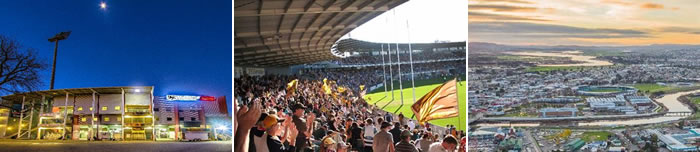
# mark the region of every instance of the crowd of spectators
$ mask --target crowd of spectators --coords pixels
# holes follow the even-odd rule
[[[253,77],[245,75],[235,79],[234,118],[235,151],[266,152],[291,152],[302,151],[341,152],[345,151],[410,152],[444,152],[465,151],[466,138],[463,131],[457,131],[453,125],[446,128],[428,125],[419,125],[416,121],[406,117],[402,114],[394,115],[365,102],[356,90],[350,89],[343,93],[339,93],[335,96],[326,94],[323,88],[323,82],[317,77],[313,79],[299,79],[298,86],[294,92],[287,92],[286,86],[289,81],[300,77],[273,75]],[[343,86],[342,81],[347,79],[368,81],[359,77],[346,76],[337,78],[338,83],[331,86],[335,93],[337,85]]]
[[[443,59],[457,59],[466,57],[466,51],[462,50],[458,51],[425,51],[418,53],[413,52],[412,57],[414,62],[421,61],[425,61]],[[368,53],[363,53],[357,55],[330,61],[333,63],[344,65],[369,64],[379,64],[383,63],[382,60],[382,56],[378,54],[376,55],[372,55]],[[397,55],[395,51],[390,54],[384,54],[384,62],[389,64],[390,57],[392,62],[397,62]],[[402,53],[398,55],[401,62],[406,62],[410,61],[411,56],[407,53]]]
[[[364,85],[367,87],[373,86],[385,82],[381,79],[386,70],[386,77],[387,81],[390,81],[390,75],[394,76],[393,80],[398,80],[398,68],[395,64],[391,69],[387,66],[384,67],[378,66],[359,68],[332,68],[310,69],[302,70],[302,77],[311,78],[326,78],[330,80],[339,80],[336,82],[340,85],[352,87],[356,90],[360,85]],[[413,65],[414,79],[416,80],[443,77],[452,77],[456,75],[464,75],[466,72],[464,61],[442,61],[444,62],[415,64]],[[401,67],[402,80],[407,81],[411,80],[410,74],[411,72],[411,67],[407,64],[403,64]],[[353,78],[351,79],[345,79],[347,78]]]

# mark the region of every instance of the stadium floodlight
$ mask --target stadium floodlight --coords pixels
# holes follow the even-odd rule
[[[61,32],[57,34],[53,37],[48,39],[49,42],[55,42],[54,56],[53,59],[52,71],[50,83],[50,90],[53,90],[54,86],[55,75],[56,63],[56,59],[57,53],[58,43],[60,40],[64,40],[68,38],[68,37],[71,33],[71,31],[67,31],[65,32]]]

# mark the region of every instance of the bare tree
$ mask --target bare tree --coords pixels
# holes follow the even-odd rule
[[[29,92],[37,90],[42,83],[39,77],[39,72],[48,66],[40,60],[39,60],[35,50],[31,48],[29,48],[22,50],[23,48],[19,42],[4,36],[0,34],[0,93],[4,94],[9,93]]]

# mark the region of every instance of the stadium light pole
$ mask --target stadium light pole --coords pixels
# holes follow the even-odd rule
[[[67,39],[71,32],[72,31],[67,31],[65,32],[61,32],[57,34],[53,37],[48,39],[49,42],[55,42],[55,46],[53,60],[52,70],[50,84],[50,90],[52,90],[54,89],[55,71],[56,67],[57,51],[59,41]]]
[[[413,102],[414,104],[416,100],[415,91],[414,72],[413,65],[412,53],[413,51],[411,47],[410,36],[410,32],[409,23],[407,19],[406,22],[407,34],[408,44],[409,56],[410,64],[411,74],[412,90]]]
[[[381,53],[380,53],[382,57],[382,61],[383,75],[383,82],[385,93],[385,97],[388,96],[386,80],[386,66],[385,68],[386,62],[385,64],[384,49],[383,44],[381,44]]]

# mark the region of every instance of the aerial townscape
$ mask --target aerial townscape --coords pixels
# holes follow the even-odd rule
[[[700,23],[695,14],[699,14],[700,6],[697,1],[687,0],[661,1],[639,0],[469,0],[468,13],[467,72],[467,124],[468,147],[470,152],[679,152],[700,151],[700,115],[697,111],[700,104]]]
[[[505,45],[489,43],[469,43],[468,75],[469,129],[470,150],[475,150],[558,151],[629,151],[655,149],[664,149],[672,151],[698,151],[696,142],[700,137],[700,129],[696,129],[696,125],[700,125],[696,111],[700,101],[700,71],[692,64],[699,59],[698,52],[700,46],[690,45],[609,47],[560,46],[540,47]]]

